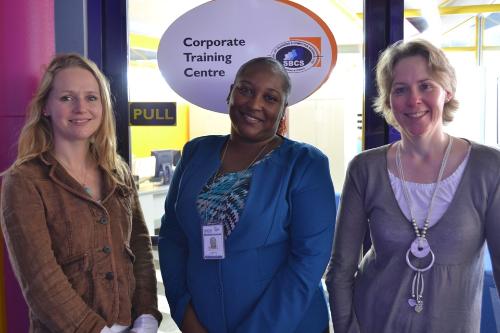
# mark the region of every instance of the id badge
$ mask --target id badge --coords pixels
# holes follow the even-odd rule
[[[202,228],[203,252],[203,258],[207,260],[220,259],[225,259],[224,238],[224,229],[222,224],[214,224],[212,225],[203,225]]]

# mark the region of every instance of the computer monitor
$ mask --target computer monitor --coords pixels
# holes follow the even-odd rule
[[[176,166],[181,156],[181,152],[178,150],[155,150],[151,152],[151,156],[153,156],[156,158],[155,171],[154,177],[160,177],[160,171],[164,171],[166,167],[171,166],[169,167]]]

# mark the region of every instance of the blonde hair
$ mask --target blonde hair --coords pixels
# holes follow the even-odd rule
[[[27,118],[19,136],[17,158],[8,170],[17,167],[30,160],[53,148],[53,132],[52,125],[48,117],[42,116],[57,73],[66,68],[77,67],[89,71],[97,81],[101,97],[103,114],[100,126],[90,139],[89,150],[95,161],[119,183],[123,183],[127,168],[125,164],[116,151],[116,141],[115,120],[113,112],[109,84],[107,79],[94,62],[78,54],[70,53],[55,56],[46,69],[44,73],[34,96],[27,107]]]
[[[443,110],[442,119],[445,124],[453,120],[453,114],[458,108],[459,104],[455,97],[456,87],[457,83],[455,71],[443,51],[424,39],[417,39],[409,41],[399,41],[388,47],[380,56],[376,68],[376,78],[378,94],[374,101],[375,112],[382,114],[386,121],[399,130],[399,125],[395,119],[390,106],[390,94],[393,81],[394,69],[397,64],[401,59],[417,55],[422,57],[426,60],[429,71],[433,79],[447,91],[451,93],[451,99],[445,103]]]

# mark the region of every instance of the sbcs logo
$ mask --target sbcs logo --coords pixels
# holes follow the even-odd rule
[[[314,67],[321,67],[321,41],[320,37],[310,37],[308,38],[290,38],[290,40],[282,43],[275,47],[272,52],[272,56],[283,64],[288,72],[302,72]]]

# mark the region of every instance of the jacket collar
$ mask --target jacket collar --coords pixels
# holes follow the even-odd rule
[[[81,184],[69,174],[66,170],[53,155],[52,153],[47,151],[40,155],[40,159],[49,169],[48,177],[57,184],[66,190],[83,199],[90,201],[96,201],[88,195]],[[103,175],[103,183],[102,181],[103,193],[101,203],[103,203],[111,197],[117,188],[117,184],[113,179],[104,169],[100,168]]]

